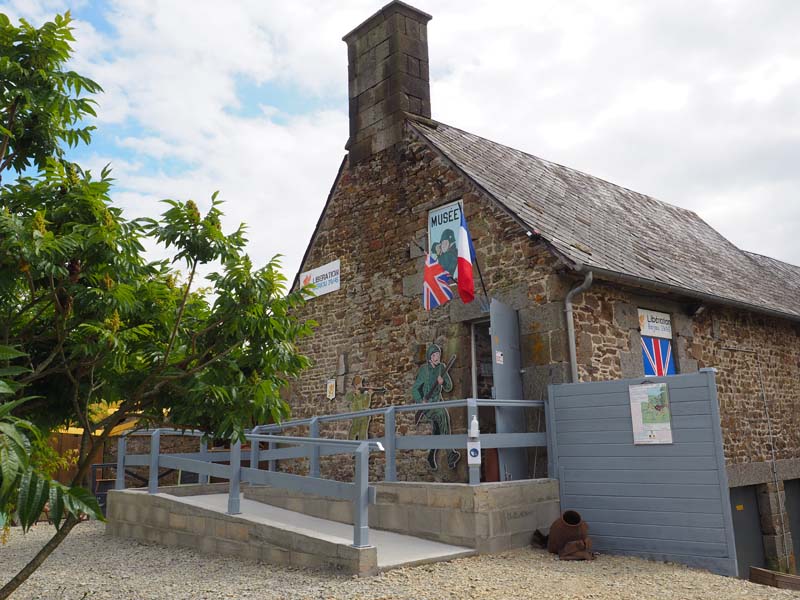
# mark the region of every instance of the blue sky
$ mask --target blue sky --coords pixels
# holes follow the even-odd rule
[[[800,191],[800,45],[794,26],[800,17],[800,3],[787,0],[754,3],[746,0],[643,2],[633,0],[492,2],[479,0],[427,0],[413,3],[434,16],[429,26],[433,116],[441,121],[693,210],[739,247],[799,264]],[[348,133],[346,49],[341,37],[385,3],[361,0],[294,2],[259,0],[222,3],[209,0],[115,1],[0,0],[0,10],[13,18],[25,17],[37,24],[69,8],[76,20],[74,68],[103,85],[94,143],[73,153],[80,164],[97,170],[110,161],[117,181],[113,197],[132,217],[161,211],[160,198],[193,199],[204,206],[218,189],[231,230],[242,220],[250,225],[250,251],[257,263],[282,252],[288,277],[294,275],[344,153]]]

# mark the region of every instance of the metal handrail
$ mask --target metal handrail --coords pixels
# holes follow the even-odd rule
[[[210,475],[229,480],[227,514],[240,514],[240,485],[242,481],[269,485],[302,491],[314,492],[353,501],[354,547],[365,547],[369,546],[368,504],[374,502],[375,492],[369,485],[369,454],[371,450],[384,451],[383,445],[378,441],[337,440],[321,438],[308,438],[248,433],[245,437],[251,441],[250,467],[243,467],[241,463],[241,440],[232,441],[229,456],[230,465],[220,465],[213,462],[213,454],[208,453],[205,437],[201,437],[201,447],[198,453],[186,453],[160,454],[160,438],[162,433],[196,437],[199,432],[162,428],[147,431],[151,438],[149,455],[127,455],[127,436],[120,436],[118,441],[117,472],[115,489],[125,489],[125,463],[144,465],[144,460],[129,460],[135,457],[148,457],[148,494],[158,493],[159,467],[175,468],[198,474],[199,483],[208,483]],[[260,456],[259,445],[262,440],[272,445],[278,443],[309,447],[318,458],[320,448],[331,448],[340,449],[355,456],[355,476],[352,483],[321,479],[318,473],[307,477],[274,471],[274,461],[270,460],[270,470],[259,469]]]
[[[370,501],[369,472],[369,454],[372,450],[385,452],[385,481],[396,481],[396,454],[398,449],[409,450],[466,446],[480,440],[480,432],[440,436],[410,435],[398,436],[396,430],[396,413],[433,409],[467,407],[467,424],[477,417],[479,406],[530,408],[543,407],[544,401],[500,399],[461,399],[383,407],[257,426],[243,435],[250,443],[250,467],[241,467],[241,441],[232,442],[229,454],[230,466],[213,463],[213,453],[208,452],[206,434],[200,431],[165,428],[133,431],[129,435],[150,435],[148,493],[158,493],[158,466],[174,467],[199,474],[199,483],[207,483],[211,475],[229,480],[228,514],[239,514],[240,481],[278,486],[301,491],[327,492],[335,497],[348,498],[354,502],[354,546],[361,547],[368,544],[367,506]],[[383,438],[363,441],[326,438],[320,437],[320,423],[359,418],[384,414],[385,434]],[[355,454],[356,471],[353,483],[338,482],[320,478],[320,461],[323,451],[327,454]],[[487,448],[502,448],[546,446],[545,433],[508,433],[504,434],[485,434]],[[200,437],[200,452],[165,455],[160,459],[160,438],[161,434]],[[309,458],[308,477],[277,472],[277,459]],[[119,438],[116,489],[125,489],[126,434]],[[278,435],[266,432],[301,426],[309,425],[309,437]],[[469,464],[469,484],[480,484],[480,465]],[[268,460],[268,470],[258,468],[262,459]],[[299,446],[299,449],[277,448],[278,445]],[[261,442],[268,443],[268,451],[261,452]],[[130,463],[143,465],[145,460],[141,457]]]
[[[190,429],[162,428],[155,428],[153,429],[143,429],[124,432],[120,435],[125,436],[138,436],[151,435],[155,432],[158,431],[165,434],[195,437],[201,437],[206,435],[206,433],[199,430]]]
[[[449,408],[468,407],[471,399],[458,399],[445,401],[408,404],[347,412],[293,420],[279,423],[259,425],[253,428],[252,432],[268,431],[274,429],[283,429],[308,425],[315,421],[322,422],[328,422],[381,415],[385,413],[388,408],[393,408],[399,412],[423,410],[427,408]],[[530,408],[543,407],[545,402],[541,400],[484,399],[474,399],[477,406],[492,406]]]
[[[249,440],[281,443],[318,446],[332,446],[356,449],[365,442],[373,450],[385,451],[381,442],[373,440],[357,441],[359,440],[347,440],[328,438],[306,438],[295,436],[285,436],[265,434],[245,434],[245,438]]]

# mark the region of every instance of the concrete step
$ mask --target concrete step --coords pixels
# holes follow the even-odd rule
[[[235,516],[238,520],[260,524],[339,545],[350,546],[353,541],[353,525],[328,520],[242,498],[240,502],[241,514]],[[382,570],[452,559],[476,554],[475,549],[442,543],[407,535],[371,528],[369,534],[369,543],[377,549],[377,569]],[[180,497],[168,496],[174,501],[216,513],[225,514],[228,500],[227,494],[210,494],[204,495]]]

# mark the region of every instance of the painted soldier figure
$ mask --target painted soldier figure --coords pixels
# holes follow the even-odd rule
[[[453,389],[453,384],[445,366],[441,361],[441,349],[437,344],[432,344],[428,347],[426,355],[427,361],[420,369],[412,388],[412,397],[415,403],[432,402],[442,401],[442,391],[449,392]],[[432,424],[433,435],[449,435],[451,431],[449,414],[446,408],[429,408],[421,411],[423,418]],[[455,468],[460,459],[460,453],[450,448],[447,459],[448,465],[451,469]],[[430,449],[427,459],[431,469],[437,470],[436,449]]]
[[[458,266],[458,252],[455,237],[453,230],[448,228],[443,231],[441,237],[440,241],[436,246],[437,262],[455,279]]]

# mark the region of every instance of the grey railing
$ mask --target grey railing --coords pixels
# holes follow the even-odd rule
[[[245,482],[353,501],[354,547],[368,546],[368,505],[375,502],[375,488],[369,485],[369,454],[371,450],[384,451],[386,460],[385,481],[397,481],[397,450],[466,448],[469,441],[479,441],[482,448],[544,447],[548,443],[544,432],[479,434],[471,438],[467,434],[433,435],[396,435],[396,413],[438,408],[466,408],[468,427],[480,407],[539,408],[544,406],[544,401],[512,400],[465,399],[394,406],[292,420],[283,423],[258,426],[244,436],[250,443],[249,466],[243,468],[241,441],[233,442],[229,451],[209,451],[202,432],[193,430],[157,429],[123,434],[119,439],[115,489],[125,489],[125,468],[137,466],[149,468],[148,493],[158,493],[159,467],[197,473],[199,484],[208,483],[210,477],[228,480],[228,514],[240,514],[240,483]],[[329,439],[320,437],[320,424],[380,415],[384,417],[385,433],[383,437],[366,441]],[[353,482],[341,482],[320,477],[320,462],[323,455],[352,454],[355,458],[355,473]],[[160,452],[161,434],[199,437],[199,452],[166,454]],[[307,458],[309,462],[308,476],[277,471],[277,460]],[[141,455],[127,454],[127,439],[129,435],[150,435],[150,453]],[[272,433],[303,426],[308,426],[308,437],[280,435]],[[480,466],[469,464],[469,484],[480,484]],[[259,468],[262,461],[267,461],[267,469]]]
[[[241,441],[232,442],[230,451],[209,452],[202,432],[189,430],[157,429],[123,434],[118,442],[116,489],[125,489],[125,469],[136,465],[149,468],[148,493],[158,493],[159,467],[197,473],[199,483],[208,483],[210,476],[229,481],[227,514],[240,514],[240,484],[244,482],[271,486],[351,501],[353,505],[354,533],[353,544],[356,548],[369,546],[368,505],[375,502],[375,489],[369,486],[369,454],[371,450],[383,451],[383,445],[377,440],[361,441],[322,439],[250,433],[245,436],[251,443],[250,461],[248,468],[241,465]],[[315,475],[304,476],[281,472],[275,470],[275,460],[305,456],[314,455],[351,454],[355,455],[355,475],[352,483],[320,478],[318,469]],[[200,451],[196,453],[160,454],[161,434],[200,437]],[[127,453],[127,435],[147,435],[151,438],[149,454],[133,455]],[[262,460],[268,461],[269,470],[259,469]],[[262,442],[269,443],[270,449],[263,451],[259,447]]]
[[[433,408],[467,408],[467,427],[478,412],[478,407],[544,408],[544,401],[528,400],[479,399],[461,399],[445,401],[401,405],[298,419],[276,424],[260,425],[252,429],[254,433],[282,431],[286,429],[307,426],[309,438],[320,438],[320,424],[330,422],[384,415],[385,437],[372,439],[382,443],[385,449],[385,481],[397,481],[396,458],[398,450],[416,450],[466,448],[468,441],[479,441],[483,449],[499,448],[547,447],[546,432],[480,434],[473,439],[464,434],[438,435],[396,435],[396,413],[409,412]],[[312,477],[319,477],[320,468],[321,448],[312,448],[305,454],[288,454],[279,458],[290,458],[307,457],[309,461],[309,472]],[[480,484],[480,466],[469,465],[469,484],[474,485]]]

